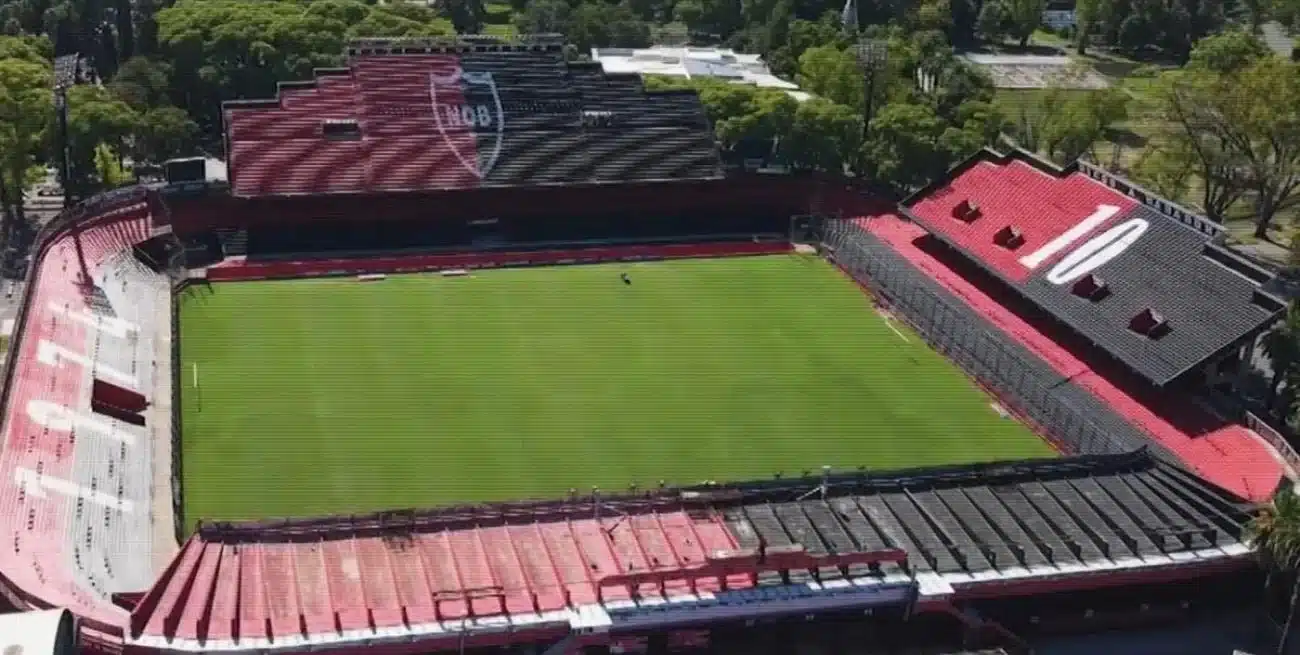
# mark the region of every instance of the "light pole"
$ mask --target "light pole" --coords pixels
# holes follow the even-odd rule
[[[57,57],[55,61],[53,87],[55,109],[57,113],[57,141],[56,146],[59,162],[59,173],[62,177],[64,204],[65,209],[73,204],[75,195],[71,173],[70,150],[70,141],[68,131],[67,89],[76,84],[78,75],[79,55],[72,54]]]
[[[856,58],[864,76],[864,107],[863,138],[865,142],[870,124],[874,116],[874,101],[876,93],[876,85],[886,69],[889,55],[887,42],[879,39],[862,38],[856,44],[854,50]]]

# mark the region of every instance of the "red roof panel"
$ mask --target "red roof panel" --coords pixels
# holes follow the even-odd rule
[[[1010,280],[1023,281],[1066,253],[1061,251],[1031,268],[1020,262],[1095,214],[1102,205],[1116,208],[1105,221],[1096,221],[1079,239],[1095,234],[1118,221],[1126,211],[1137,206],[1135,201],[1080,174],[1061,177],[1048,174],[1018,160],[1005,164],[982,160],[910,206],[912,213],[926,221],[927,227],[980,258],[986,264]],[[1008,226],[1018,230],[1026,242],[1013,251],[994,244],[994,235]],[[954,210],[962,201],[978,205],[981,217],[969,222],[953,217]]]

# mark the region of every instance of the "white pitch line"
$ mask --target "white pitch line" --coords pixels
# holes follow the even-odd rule
[[[892,331],[905,343],[910,343],[910,341],[905,334],[895,327],[893,319],[887,312],[878,309],[877,313],[889,328]]]
[[[886,321],[887,326],[904,342],[910,343],[910,340],[899,330],[895,327],[891,321]]]

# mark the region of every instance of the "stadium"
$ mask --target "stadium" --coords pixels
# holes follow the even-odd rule
[[[167,183],[129,187],[86,200],[44,227],[37,241],[4,381],[0,493],[0,590],[33,640],[18,647],[103,653],[262,652],[659,652],[708,648],[846,623],[835,637],[866,653],[946,653],[991,646],[1017,653],[1043,624],[1115,607],[1188,613],[1208,602],[1234,602],[1237,575],[1254,567],[1244,523],[1298,467],[1289,445],[1250,415],[1229,415],[1210,401],[1232,389],[1286,304],[1268,290],[1273,275],[1220,244],[1218,226],[1084,162],[1061,169],[1025,153],[983,151],[900,203],[831,177],[727,171],[694,91],[645,91],[638,76],[607,74],[596,64],[567,62],[556,38],[366,41],[349,46],[349,66],[281,87],[277,98],[224,105],[229,182],[209,183],[193,166],[173,165]]]

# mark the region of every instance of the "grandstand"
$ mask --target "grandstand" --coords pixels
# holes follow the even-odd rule
[[[78,618],[83,650],[105,653],[374,650],[393,655],[525,645],[561,652],[655,651],[725,643],[756,624],[838,619],[860,630],[853,645],[881,653],[948,653],[991,645],[1022,653],[1041,613],[1083,611],[1063,599],[1145,601],[1176,588],[1175,606],[1254,565],[1242,528],[1254,504],[1275,491],[1286,468],[1254,432],[1194,401],[1206,386],[1231,384],[1239,357],[1280,309],[1260,288],[1263,275],[1214,242],[1212,227],[1082,165],[1060,170],[1023,155],[986,152],[897,207],[835,181],[793,177],[724,177],[697,97],[646,93],[636,82],[562,60],[558,41],[541,37],[510,43],[465,39],[357,43],[347,70],[319,71],[315,82],[284,86],[275,100],[232,103],[225,108],[231,182],[182,181],[97,195],[45,226],[38,238],[4,383],[0,491],[0,595],[19,609],[65,608]],[[881,311],[904,322],[1058,449],[1061,458],[821,475],[525,502],[250,522],[182,522],[176,292],[189,286],[230,281],[789,252],[791,217],[812,215],[822,253],[868,290]],[[1137,313],[1164,320],[1129,329]],[[1015,623],[1026,605],[1034,607],[1032,625]]]
[[[1155,385],[1166,386],[1199,369],[1210,359],[1235,354],[1239,361],[1248,342],[1272,324],[1283,309],[1282,303],[1258,289],[1270,276],[1216,243],[1194,225],[1183,224],[1081,173],[1052,175],[1027,158],[976,158],[903,204],[910,216],[937,239],[1002,280],[1045,313],[1049,314]]]
[[[539,40],[530,53],[483,51],[464,47],[393,45],[386,42],[359,43],[350,48],[351,68],[319,71],[314,83],[281,85],[278,99],[225,103],[234,196],[399,192],[558,184],[606,184],[645,181],[720,178],[722,174],[715,146],[697,95],[681,91],[645,92],[640,76],[605,74],[598,63],[566,63],[560,41]]]
[[[1120,180],[1080,166],[1062,170],[1021,152],[1006,156],[986,150],[901,204],[896,214],[877,206],[853,233],[864,275],[888,266],[896,287],[922,287],[946,309],[970,307],[960,326],[952,321],[947,329],[993,335],[998,344],[978,344],[981,367],[998,366],[999,353],[1006,353],[1040,371],[1011,379],[1000,373],[1004,393],[1034,397],[1023,410],[1048,425],[1064,415],[1071,424],[1048,432],[1084,434],[1075,439],[1083,452],[1108,452],[1117,444],[1153,443],[1209,479],[1246,497],[1263,501],[1274,492],[1286,467],[1294,468],[1294,455],[1284,442],[1267,443],[1258,435],[1198,398],[1198,391],[1233,383],[1248,362],[1254,340],[1278,317],[1283,303],[1261,290],[1269,275],[1215,242],[1214,225]],[[913,320],[930,321],[935,308],[916,306]],[[1138,318],[1160,319],[1144,327]]]
[[[915,602],[922,605],[984,595],[988,587],[1007,595],[1016,584],[1067,589],[1089,577],[1116,571],[1168,578],[1239,566],[1250,552],[1240,543],[1244,504],[1192,476],[1140,452],[1075,460],[1014,463],[833,478],[819,491],[816,479],[738,488],[685,489],[675,494],[608,500],[604,518],[577,518],[578,504],[562,503],[380,515],[305,522],[202,526],[185,545],[174,568],[137,605],[131,620],[140,644],[182,650],[220,650],[304,639],[317,648],[346,642],[353,632],[442,640],[463,638],[446,627],[467,620],[566,633],[571,628],[602,628],[618,635],[785,615],[854,610]],[[466,647],[499,644],[500,635],[468,636]],[[393,547],[394,529],[400,530],[400,547]]]

